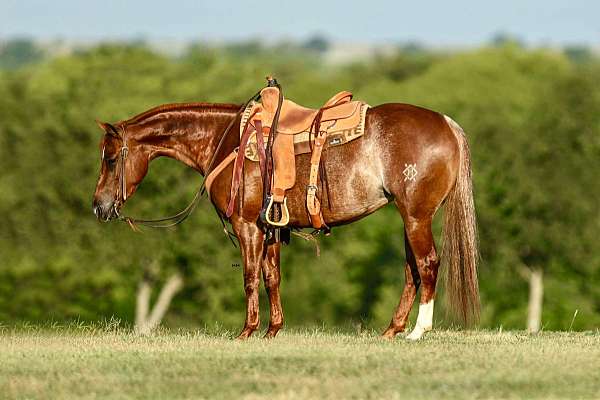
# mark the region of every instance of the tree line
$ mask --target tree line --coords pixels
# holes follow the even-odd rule
[[[30,62],[16,63],[14,57],[1,64],[0,76],[0,322],[92,320],[114,317],[143,326],[163,316],[170,327],[238,327],[244,316],[244,297],[240,256],[225,237],[211,206],[205,201],[185,224],[169,231],[132,232],[124,223],[98,224],[91,211],[91,200],[99,169],[101,132],[93,120],[118,121],[162,103],[196,101],[242,103],[264,83],[264,76],[272,72],[283,85],[286,96],[308,106],[317,107],[339,90],[348,90],[373,105],[388,102],[414,103],[447,114],[462,125],[470,141],[481,250],[482,327],[496,328],[591,329],[600,327],[600,248],[595,244],[600,231],[598,208],[600,159],[600,61],[591,54],[553,49],[529,49],[511,41],[474,50],[457,52],[431,51],[419,48],[400,48],[394,53],[343,65],[326,64],[321,51],[299,46],[193,46],[182,57],[172,58],[156,53],[141,44],[101,45],[61,57],[42,57],[31,49]],[[399,213],[391,206],[353,225],[334,229],[332,237],[320,239],[321,257],[315,258],[313,244],[296,240],[282,252],[282,296],[287,326],[384,327],[398,300],[403,282],[403,229]],[[136,215],[163,215],[185,206],[203,178],[173,160],[160,159],[152,163],[150,173],[124,211]],[[437,325],[453,324],[439,311],[435,317]],[[172,305],[161,313],[161,298]]]

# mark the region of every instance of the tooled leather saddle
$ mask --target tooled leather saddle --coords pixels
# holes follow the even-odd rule
[[[286,200],[286,191],[295,185],[297,172],[295,162],[295,155],[311,153],[309,180],[306,190],[306,206],[313,228],[320,229],[326,227],[317,193],[322,151],[327,148],[342,145],[363,135],[366,112],[369,105],[360,101],[352,101],[352,93],[347,91],[340,92],[327,101],[320,109],[313,109],[301,106],[290,100],[284,99],[280,88],[275,79],[268,77],[269,84],[260,93],[260,101],[253,101],[249,103],[242,114],[240,126],[240,147],[222,162],[206,179],[206,186],[210,195],[210,185],[216,176],[231,162],[235,162],[233,170],[232,183],[226,217],[232,216],[241,178],[235,174],[242,174],[244,157],[252,161],[259,162],[263,180],[264,204],[260,215],[263,222],[276,228],[285,227],[289,222],[289,213]]]

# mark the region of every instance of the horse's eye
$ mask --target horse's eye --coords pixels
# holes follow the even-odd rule
[[[116,162],[116,158],[107,158],[106,160],[107,164],[109,167],[113,167],[114,166]]]

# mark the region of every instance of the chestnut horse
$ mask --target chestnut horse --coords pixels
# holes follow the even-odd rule
[[[476,266],[478,258],[469,148],[463,130],[449,117],[417,106],[393,103],[370,108],[366,114],[365,135],[344,145],[326,149],[323,161],[329,187],[329,200],[323,202],[323,216],[328,227],[347,224],[362,218],[393,201],[404,221],[405,267],[405,284],[398,306],[383,337],[391,338],[404,331],[417,291],[421,287],[420,303],[416,325],[407,338],[415,340],[432,328],[434,299],[440,261],[432,233],[432,218],[441,205],[445,204],[442,257],[446,265],[446,289],[451,307],[464,320],[473,322],[479,315],[479,299]],[[117,124],[99,123],[103,130],[101,170],[93,200],[93,210],[99,220],[106,221],[117,218],[122,205],[135,191],[147,172],[150,161],[161,156],[172,157],[206,176],[211,159],[217,165],[239,146],[239,129],[226,130],[230,124],[239,127],[239,105],[202,103],[165,104]],[[270,323],[265,337],[274,337],[284,324],[280,295],[280,243],[267,241],[258,219],[262,204],[262,182],[258,163],[246,159],[239,203],[229,221],[239,240],[242,258],[246,301],[246,320],[238,339],[248,338],[259,326],[259,281],[262,273],[270,304]],[[311,154],[297,155],[296,167],[297,173],[296,184],[287,194],[291,228],[310,228],[311,224],[305,206],[306,191]],[[231,164],[212,183],[210,198],[222,216],[227,207],[232,175]]]

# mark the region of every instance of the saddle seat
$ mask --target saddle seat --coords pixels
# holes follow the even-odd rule
[[[324,103],[319,130],[326,131],[327,140],[326,147],[341,145],[362,136],[364,129],[365,114],[369,104],[359,101],[352,101],[352,93],[348,91],[341,91]],[[277,126],[277,132],[280,137],[279,141],[293,143],[294,155],[311,153],[316,131],[312,125],[319,110],[302,106],[285,98],[282,103],[280,114]],[[274,87],[266,87],[261,93],[261,102],[251,103],[243,114],[240,126],[240,138],[249,119],[253,121],[260,120],[263,130],[265,141],[271,128],[278,105],[279,95],[278,89]],[[247,158],[253,161],[258,161],[258,147],[256,134],[252,134],[244,151]],[[274,152],[279,152],[280,146],[275,145]],[[287,136],[294,136],[288,139]]]
[[[289,134],[295,134],[309,130],[319,111],[318,109],[307,108],[287,99],[284,99],[282,105],[278,123],[278,133]],[[347,91],[341,91],[328,100],[324,105],[323,117],[322,120],[338,119],[343,118],[348,116],[349,108],[341,109],[338,106],[349,103],[352,99],[352,93]],[[261,100],[262,108],[261,117],[263,126],[270,127],[277,109],[279,97],[279,89],[272,87],[264,89],[261,93]]]

